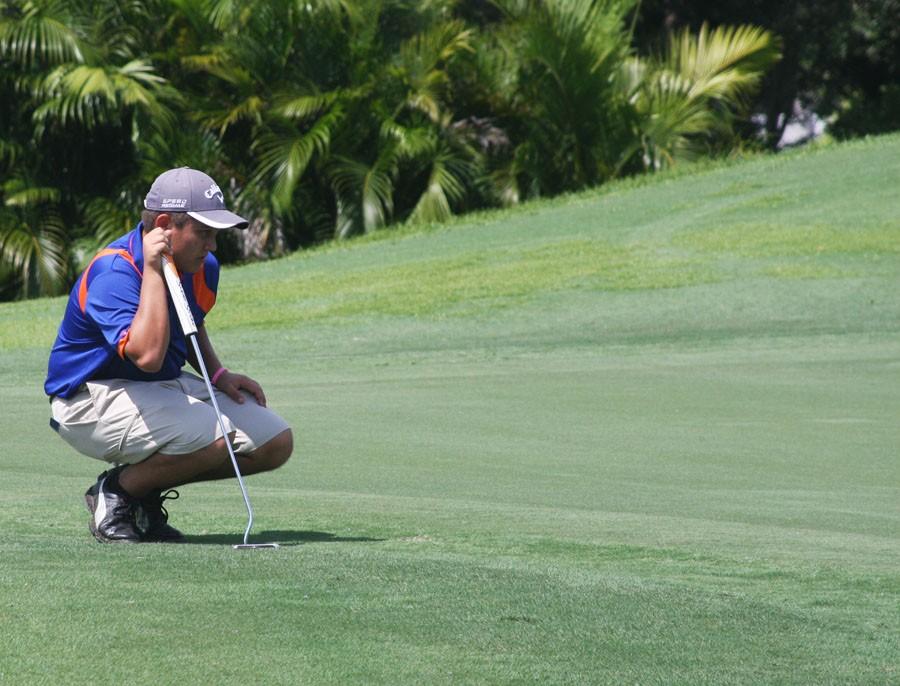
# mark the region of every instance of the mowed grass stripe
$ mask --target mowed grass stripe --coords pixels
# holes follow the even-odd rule
[[[863,602],[869,593],[891,592],[891,587],[865,587],[865,580],[794,571],[782,564],[766,569],[752,563],[721,565],[717,557],[623,545],[590,546],[533,540],[527,553],[503,550],[503,535],[487,539],[493,555],[448,553],[441,542],[419,535],[385,543],[308,545],[291,556],[292,549],[237,561],[219,546],[208,550],[204,560],[216,574],[195,579],[197,550],[150,550],[142,553],[143,582],[114,584],[103,597],[111,617],[99,628],[92,621],[91,587],[133,574],[134,556],[120,550],[95,550],[86,543],[67,547],[72,559],[102,561],[103,568],[73,580],[52,556],[34,556],[34,565],[17,570],[15,582],[39,575],[52,585],[67,583],[70,600],[62,607],[49,596],[31,595],[27,581],[23,585],[32,612],[5,650],[14,656],[21,637],[47,631],[39,617],[64,612],[70,637],[50,658],[34,655],[16,662],[16,674],[41,679],[50,665],[77,664],[94,640],[132,632],[138,623],[143,650],[154,656],[153,668],[140,664],[131,670],[142,683],[161,670],[176,670],[187,683],[202,683],[212,661],[224,667],[215,676],[229,683],[257,674],[278,675],[276,681],[321,680],[333,683],[346,679],[415,681],[427,677],[446,684],[468,679],[509,681],[531,674],[554,683],[613,683],[622,678],[663,683],[717,674],[729,682],[786,679],[855,681],[861,674],[845,661],[859,643],[884,641],[877,625],[890,620],[882,608],[863,605],[873,626],[860,632],[852,615],[839,619],[834,606],[843,607],[848,591]],[[227,645],[242,642],[246,655],[229,655]],[[774,650],[768,636],[780,637]],[[253,581],[266,574],[266,585]]]
[[[890,192],[891,178],[900,179],[900,137],[893,136],[798,155],[759,159],[693,175],[678,172],[655,179],[621,182],[599,192],[534,204],[502,214],[492,212],[473,219],[461,218],[449,228],[414,228],[394,234],[386,231],[356,242],[351,248],[329,247],[270,263],[224,271],[221,300],[230,304],[216,311],[213,321],[217,327],[274,326],[374,314],[424,316],[479,314],[548,292],[572,289],[627,291],[677,288],[747,277],[746,270],[735,270],[733,261],[753,259],[748,273],[774,279],[842,279],[894,273],[900,256],[900,226]],[[3,305],[6,325],[0,335],[0,350],[25,348],[52,339],[63,305],[51,298],[32,303]],[[836,159],[830,165],[818,162],[823,155]],[[854,163],[841,170],[842,159],[849,157]],[[765,221],[751,221],[753,215],[761,213]]]

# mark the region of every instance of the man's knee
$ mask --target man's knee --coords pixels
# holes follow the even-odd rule
[[[286,429],[271,439],[256,451],[258,454],[254,456],[261,469],[268,471],[276,469],[284,465],[290,457],[293,451],[293,437],[291,429]]]
[[[177,460],[184,461],[187,459],[193,460],[203,465],[204,469],[211,469],[228,462],[228,449],[225,438],[220,437],[203,448],[187,455],[183,455],[175,456]],[[228,434],[228,440],[233,442],[234,438],[234,433]]]

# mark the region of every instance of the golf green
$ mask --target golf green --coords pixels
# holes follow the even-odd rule
[[[89,535],[81,496],[103,465],[74,453],[47,427],[48,409],[41,385],[63,298],[0,305],[0,425],[3,435],[0,556],[0,683],[55,684],[62,682],[329,684],[885,684],[900,681],[900,226],[896,190],[900,184],[900,135],[792,154],[713,166],[455,221],[447,226],[406,229],[262,264],[223,270],[219,300],[208,321],[211,337],[226,365],[256,377],[295,432],[296,454],[283,470],[247,480],[257,517],[252,540],[281,542],[280,550],[234,551],[246,520],[235,482],[187,486],[170,506],[171,522],[190,537],[187,545],[100,546]]]

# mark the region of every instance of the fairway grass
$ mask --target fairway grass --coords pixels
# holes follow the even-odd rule
[[[170,508],[172,523],[189,536],[188,545],[101,546],[89,536],[81,495],[103,466],[70,450],[47,428],[48,408],[40,386],[64,299],[0,304],[0,426],[4,435],[0,591],[0,684],[47,684],[119,681],[140,684],[888,684],[900,682],[900,212],[900,137],[893,136],[610,185],[596,191],[456,220],[445,226],[409,228],[265,263],[226,269],[208,326],[222,360],[262,381],[271,405],[294,426],[297,449],[283,470],[247,480],[257,517],[253,540],[281,542],[280,550],[234,551],[245,522],[239,490],[233,481],[184,487]]]

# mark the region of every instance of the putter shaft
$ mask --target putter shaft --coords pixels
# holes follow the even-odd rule
[[[279,547],[275,543],[254,544],[248,543],[249,533],[252,527],[254,516],[251,504],[233,448],[229,439],[223,416],[218,405],[214,388],[211,382],[197,338],[197,328],[178,274],[167,257],[163,256],[162,261],[164,278],[173,301],[179,321],[185,336],[191,340],[196,357],[223,435],[236,477],[239,484],[248,515],[248,520],[242,543],[233,548]]]
[[[215,411],[236,477],[239,484],[248,515],[248,520],[243,539],[243,545],[247,546],[249,533],[253,524],[254,514],[238,463],[231,444],[221,411],[218,405],[213,387],[200,350],[196,332],[188,336],[192,342],[196,357],[209,393],[211,402]]]

